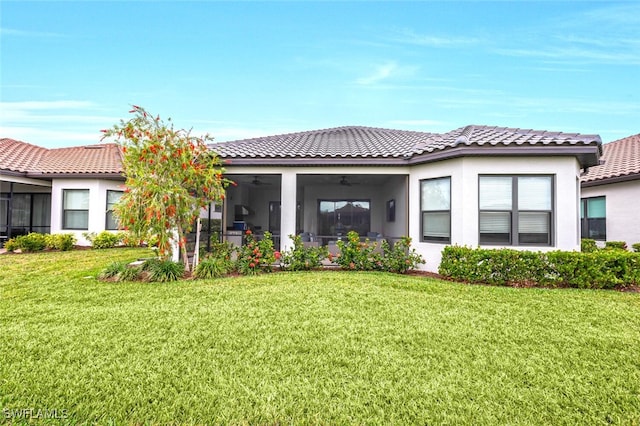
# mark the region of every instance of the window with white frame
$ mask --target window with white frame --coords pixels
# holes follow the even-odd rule
[[[605,241],[606,239],[606,198],[602,196],[597,197],[585,198],[581,200],[581,234],[582,238],[586,238]]]
[[[123,194],[123,191],[107,190],[106,205],[106,219],[105,230],[115,230],[119,229],[118,221],[114,215],[113,208]]]
[[[63,229],[78,230],[88,230],[89,208],[89,189],[65,189],[63,192]]]
[[[428,179],[420,181],[421,200],[421,241],[426,242],[433,242],[450,243],[451,239],[451,177],[441,177],[443,178]]]
[[[516,245],[553,245],[553,176],[547,175],[524,175],[516,176],[494,175],[487,175],[479,177],[479,244]]]

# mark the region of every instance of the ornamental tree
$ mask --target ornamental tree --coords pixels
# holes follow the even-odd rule
[[[196,136],[183,129],[175,130],[170,118],[166,124],[159,116],[154,117],[143,108],[134,105],[130,112],[134,116],[127,121],[122,120],[110,129],[102,130],[104,137],[114,137],[121,149],[126,188],[120,200],[113,208],[121,226],[141,239],[156,241],[160,257],[167,259],[171,254],[172,241],[177,241],[182,250],[182,258],[188,272],[189,262],[185,248],[186,234],[190,232],[202,209],[212,203],[224,199],[225,188],[233,182],[225,178],[219,157],[207,147],[206,143],[214,139],[208,135]]]

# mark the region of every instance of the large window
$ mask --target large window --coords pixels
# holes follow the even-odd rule
[[[601,197],[586,198],[581,200],[581,234],[582,238],[588,238],[598,240],[606,240],[606,198],[603,196]]]
[[[553,191],[553,176],[480,176],[479,183],[479,218],[480,244],[521,245],[552,245]]]
[[[63,191],[63,229],[86,230],[88,229],[89,208],[89,189],[67,189]]]
[[[114,215],[113,208],[123,194],[123,191],[107,190],[106,213],[106,222],[105,229],[110,230],[115,230],[119,229],[118,222]]]
[[[449,243],[451,240],[451,177],[435,178],[420,181],[421,199],[421,230],[422,228],[421,240],[427,242],[438,242]]]
[[[370,231],[370,201],[366,200],[319,200],[319,231],[320,235],[331,236],[341,236],[350,231],[356,231],[359,235],[364,236]]]

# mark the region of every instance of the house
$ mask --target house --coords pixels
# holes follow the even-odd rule
[[[0,140],[0,243],[9,238],[31,232],[50,233],[74,233],[80,244],[88,244],[82,233],[117,229],[117,224],[110,209],[122,193],[124,181],[120,151],[116,144],[104,144],[55,149],[47,149],[23,142],[5,138]]]
[[[292,245],[289,235],[303,234],[314,243],[332,246],[350,231],[356,231],[364,239],[396,241],[403,236],[410,236],[417,251],[427,259],[426,270],[437,271],[443,247],[449,244],[541,250],[578,250],[580,237],[579,207],[581,170],[598,165],[602,151],[600,136],[510,128],[471,125],[444,133],[434,133],[351,126],[211,144],[211,148],[227,161],[227,176],[239,185],[228,188],[222,212],[223,238],[240,245],[246,228],[259,235],[270,230],[278,247],[284,250]],[[0,142],[0,181],[2,197],[0,201],[0,235],[9,236],[28,231],[75,232],[81,242],[81,233],[115,227],[109,208],[122,190],[123,182],[119,149],[111,144],[50,150],[3,138]]]
[[[236,238],[246,227],[258,233],[271,231],[282,248],[290,247],[289,235],[304,233],[322,244],[330,245],[354,229],[364,238],[381,236],[392,242],[404,235],[411,236],[415,249],[427,259],[426,270],[437,271],[443,247],[449,244],[541,250],[579,250],[580,228],[578,209],[580,198],[580,171],[598,164],[602,152],[600,136],[508,128],[470,125],[444,134],[362,127],[343,127],[211,144],[211,148],[228,161],[227,176],[239,184],[227,191],[223,225],[227,238]]]
[[[603,144],[602,164],[588,168],[581,178],[581,224],[582,236],[600,241],[625,241],[629,245],[640,242],[640,225],[638,221],[640,209],[640,134]]]

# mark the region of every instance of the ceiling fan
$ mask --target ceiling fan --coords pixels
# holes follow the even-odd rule
[[[344,186],[348,186],[357,185],[358,183],[348,181],[346,176],[342,176],[340,181],[339,184]]]
[[[271,185],[271,183],[260,180],[258,176],[254,176],[253,181],[252,179],[251,184],[256,186],[267,185]]]

